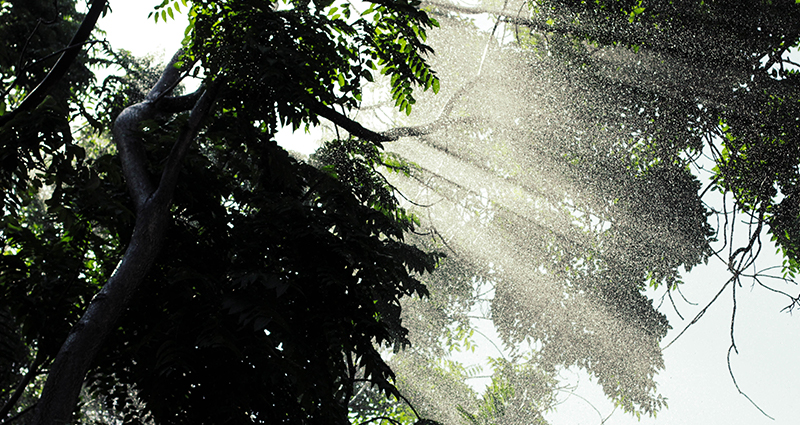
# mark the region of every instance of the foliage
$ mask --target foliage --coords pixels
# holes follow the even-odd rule
[[[682,273],[718,254],[710,245],[727,230],[711,227],[702,195],[712,190],[731,195],[757,227],[742,249],[731,248],[726,260],[736,277],[749,265],[761,226],[767,226],[784,255],[787,276],[799,271],[797,176],[797,76],[785,54],[800,38],[798,7],[790,2],[551,0],[530,2],[528,15],[493,11],[517,43],[488,42],[463,15],[475,10],[439,3],[424,12],[414,0],[373,1],[360,10],[348,2],[235,0],[186,2],[165,0],[153,10],[157,21],[186,13],[189,21],[180,62],[162,72],[151,63],[108,48],[81,57],[41,104],[0,122],[3,256],[0,265],[0,396],[5,420],[32,408],[63,341],[120,264],[143,215],[120,149],[107,147],[107,130],[126,106],[156,105],[157,112],[138,124],[136,149],[145,156],[143,181],[179,169],[180,177],[165,216],[169,226],[160,252],[92,363],[74,422],[117,420],[127,423],[346,423],[545,423],[544,414],[555,407],[560,369],[579,366],[592,375],[610,398],[627,412],[653,414],[666,403],[656,390],[655,375],[663,366],[659,344],[670,326],[643,293],[647,287],[679,288]],[[0,48],[1,113],[15,108],[44,76],[46,61],[32,62],[58,50],[81,18],[71,9],[54,14],[50,2],[1,1],[0,34],[13,41]],[[444,126],[411,127],[415,140],[393,143],[388,150],[346,114],[361,108],[365,83],[385,75],[392,106],[408,116],[412,107],[436,112]],[[481,397],[465,383],[479,372],[446,357],[455,349],[474,349],[476,311],[492,321],[509,356],[492,362],[491,383]],[[353,133],[330,140],[308,161],[291,156],[273,140],[278,127],[317,126],[322,115]],[[203,86],[193,95],[171,88],[152,99],[145,93],[159,75],[202,69]],[[200,93],[215,94],[216,108],[199,121],[197,136],[177,169],[171,151],[191,127]],[[96,83],[86,67],[91,64],[120,65],[128,74]],[[705,190],[694,173],[707,151],[713,163],[713,180]],[[440,91],[449,96],[418,103],[414,86]],[[80,114],[96,132],[73,131]],[[397,200],[400,193],[417,206],[413,211]],[[441,54],[429,64],[430,43]]]
[[[158,423],[215,422],[230,418],[238,422],[318,422],[345,419],[357,371],[388,395],[395,395],[392,372],[385,366],[375,344],[399,348],[407,344],[406,331],[399,323],[399,297],[426,294],[426,290],[409,272],[431,272],[434,259],[401,241],[412,222],[383,213],[393,210],[385,187],[362,182],[352,187],[324,171],[293,160],[257,127],[247,133],[246,124],[231,116],[220,116],[209,128],[206,141],[188,158],[185,172],[193,178],[179,185],[170,240],[145,287],[120,325],[123,330],[110,341],[92,381],[96,391],[112,393],[121,385],[131,385]],[[333,142],[340,150],[358,143]],[[346,162],[327,166],[348,168]],[[234,135],[227,128],[241,129]]]
[[[360,105],[363,80],[373,80],[373,69],[391,77],[391,92],[398,108],[411,112],[413,84],[438,90],[438,82],[422,56],[432,51],[423,43],[426,28],[437,24],[418,8],[415,1],[376,2],[362,12],[353,9],[349,3],[313,2],[299,0],[275,8],[269,1],[257,6],[248,1],[206,2],[193,2],[188,29],[193,40],[189,54],[193,59],[202,61],[206,74],[216,79],[225,80],[231,93],[222,101],[222,108],[239,108],[249,96],[266,100],[256,109],[239,111],[251,115],[253,119],[265,120],[271,131],[275,131],[279,122],[269,116],[277,112],[282,125],[290,124],[296,129],[302,124],[317,124],[317,118],[308,109],[318,102],[327,106],[350,110]]]
[[[76,413],[73,420],[91,422],[103,417],[132,421],[165,423],[268,422],[317,423],[346,422],[354,388],[367,382],[384,396],[398,397],[391,371],[378,351],[380,347],[402,348],[409,343],[400,318],[399,298],[428,293],[416,276],[432,271],[438,257],[404,242],[404,235],[415,227],[415,218],[399,207],[390,187],[375,170],[382,158],[373,142],[353,139],[333,141],[315,157],[316,167],[290,157],[272,138],[279,124],[317,124],[317,111],[337,105],[348,109],[359,105],[361,80],[377,69],[391,77],[397,106],[410,111],[413,84],[438,90],[438,82],[423,58],[430,50],[423,42],[426,27],[436,24],[409,2],[381,2],[351,20],[349,5],[232,1],[192,3],[185,58],[202,64],[207,86],[220,87],[216,109],[183,162],[180,181],[169,214],[170,225],[165,243],[152,268],[92,364],[83,398],[96,400],[110,413]],[[60,83],[75,90],[68,95],[56,90],[34,111],[20,111],[4,125],[3,203],[2,307],[3,361],[13,371],[2,379],[4,419],[29,411],[41,383],[25,379],[26,370],[35,375],[49,367],[69,331],[124,257],[139,212],[129,198],[117,149],[98,149],[91,140],[103,142],[103,134],[73,139],[70,108],[84,115],[97,131],[104,131],[123,108],[147,100],[143,92],[159,74],[145,61],[135,60],[124,52],[107,51],[99,63],[121,65],[128,76],[110,78],[97,87],[68,75]],[[161,113],[140,124],[140,148],[148,160],[145,172],[155,176],[170,165],[163,162],[190,117],[185,113]],[[2,99],[10,106],[24,98],[24,82],[36,83],[33,76],[15,79],[14,96]],[[37,34],[12,25],[36,23],[34,17],[1,26],[17,35]],[[65,35],[35,42],[50,52]],[[4,58],[8,61],[24,57],[19,43]],[[14,65],[4,66],[4,72],[15,73]],[[11,398],[25,392],[22,402]],[[69,34],[75,27],[58,27]]]
[[[411,181],[396,184],[412,199],[427,206],[417,211],[445,242],[451,261],[466,261],[474,278],[473,300],[460,305],[462,315],[480,310],[499,333],[506,351],[531,353],[531,362],[546,372],[576,365],[591,374],[618,405],[633,414],[653,414],[667,403],[656,391],[655,375],[663,366],[659,344],[670,326],[643,293],[648,288],[664,288],[669,296],[683,283],[680,274],[719,256],[732,272],[732,279],[741,279],[760,249],[760,229],[767,226],[786,257],[785,272],[790,275],[797,263],[792,250],[797,213],[791,195],[798,167],[793,142],[796,138],[796,73],[786,52],[798,43],[798,6],[793,2],[717,2],[577,1],[547,0],[514,5],[487,2],[484,7],[469,8],[441,2],[430,3],[442,27],[430,39],[436,51],[451,53],[434,61],[450,99],[430,99],[429,110],[454,110],[448,130],[388,149],[419,165]],[[709,207],[707,195],[713,191],[735,198],[737,211],[745,213],[752,224],[742,245],[732,239],[733,217]],[[481,40],[466,16],[490,12],[501,24],[489,41]],[[424,341],[435,341],[438,335],[422,325]],[[438,291],[435,274],[428,286],[435,297]],[[444,303],[432,317],[457,305]],[[719,239],[727,253],[711,248]]]
[[[798,160],[793,143],[799,128],[796,118],[798,101],[798,66],[787,55],[800,44],[799,8],[797,2],[787,1],[750,2],[745,1],[679,2],[540,2],[548,5],[536,19],[550,18],[565,23],[553,29],[564,38],[577,38],[602,50],[612,46],[624,46],[636,53],[641,65],[625,83],[630,89],[623,100],[623,109],[633,111],[643,108],[657,132],[643,128],[642,134],[653,135],[658,150],[670,149],[700,152],[704,147],[715,163],[713,189],[732,195],[741,211],[752,216],[755,223],[765,224],[786,259],[784,271],[795,273],[798,258],[796,200],[792,195],[796,190]],[[604,62],[589,57],[594,48],[584,48],[579,60],[596,67]],[[727,259],[736,270],[748,263],[739,252]],[[622,24],[625,15],[616,11],[637,11],[628,15],[629,25]],[[654,70],[653,76],[644,76],[640,69]],[[689,92],[679,91],[687,85],[694,89]],[[680,66],[683,76],[674,78]]]

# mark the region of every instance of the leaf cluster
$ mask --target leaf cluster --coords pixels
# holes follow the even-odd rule
[[[138,295],[100,361],[91,381],[96,392],[110,396],[120,385],[134,387],[147,412],[159,423],[213,423],[227,419],[245,423],[275,422],[312,423],[346,420],[355,379],[365,379],[386,395],[396,395],[392,373],[377,349],[382,346],[398,349],[408,344],[407,331],[401,324],[399,298],[409,296],[425,296],[428,292],[414,275],[432,271],[437,258],[403,242],[403,233],[414,228],[411,219],[401,212],[374,168],[373,144],[359,141],[333,141],[317,159],[323,168],[316,168],[294,159],[272,141],[269,131],[222,111],[209,127],[198,148],[190,154],[184,171],[188,177],[180,185],[173,209],[174,223],[146,290]],[[164,139],[173,133],[179,122],[147,125],[152,157],[160,157]]]
[[[399,107],[408,112],[414,101],[411,94],[415,85],[438,90],[438,81],[423,57],[432,51],[424,44],[425,29],[437,24],[415,6],[419,3],[399,1],[373,3],[366,11],[358,12],[348,3],[339,4],[299,1],[283,4],[259,1],[194,2],[190,15],[191,57],[200,60],[210,78],[225,80],[230,92],[223,105],[232,108],[250,104],[247,111],[255,119],[263,120],[273,130],[279,125],[316,124],[317,118],[309,109],[309,105],[319,103],[333,109],[351,110],[360,106],[363,81],[372,81],[376,70],[391,77],[392,94]]]

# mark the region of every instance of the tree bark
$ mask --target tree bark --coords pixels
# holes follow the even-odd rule
[[[117,268],[98,294],[92,300],[83,316],[71,331],[52,364],[32,421],[37,425],[65,424],[70,422],[86,374],[104,342],[127,307],[133,295],[140,286],[155,260],[169,221],[169,211],[181,161],[198,131],[203,118],[210,112],[214,99],[214,90],[205,90],[195,103],[187,125],[181,133],[167,160],[167,165],[158,186],[154,188],[150,181],[137,131],[138,124],[160,112],[159,103],[180,79],[180,71],[173,66],[182,55],[179,51],[167,66],[161,78],[144,102],[126,108],[115,121],[114,136],[122,161],[125,178],[134,201],[137,215],[132,238]]]

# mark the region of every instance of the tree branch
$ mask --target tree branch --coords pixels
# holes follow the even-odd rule
[[[390,136],[383,133],[379,133],[364,127],[359,123],[340,113],[316,100],[308,100],[306,105],[311,111],[318,115],[327,119],[336,125],[343,128],[353,136],[372,142],[381,147],[381,142],[395,141],[399,138]]]
[[[5,418],[16,404],[28,385],[38,373],[41,366],[44,362],[46,357],[43,350],[38,350],[33,362],[28,369],[28,371],[20,381],[9,399],[0,411],[0,419]],[[14,419],[12,418],[7,421],[9,422]]]
[[[381,142],[396,141],[403,137],[418,137],[430,134],[452,124],[466,122],[473,122],[472,118],[465,117],[459,118],[448,118],[456,102],[462,97],[477,83],[478,79],[474,80],[466,84],[450,98],[437,119],[430,123],[418,126],[400,127],[381,132],[376,132],[366,128],[354,120],[315,100],[307,101],[306,104],[312,112],[327,119],[336,125],[343,128],[353,136],[372,142],[382,147]]]
[[[150,91],[143,102],[125,108],[116,119],[113,128],[113,136],[119,152],[127,185],[132,197],[137,211],[141,209],[147,200],[155,191],[147,169],[144,149],[138,137],[140,123],[155,116],[159,112],[157,99],[174,88],[175,83],[179,80],[181,71],[174,66],[183,55],[183,51],[179,50],[166,66],[159,80]]]
[[[15,421],[20,418],[38,405],[35,403],[27,407],[12,417],[2,422],[0,422],[0,425],[7,425]]]
[[[205,91],[204,87],[200,87],[195,92],[180,96],[166,96],[161,98],[158,102],[158,108],[160,113],[174,113],[191,110],[195,104]]]
[[[84,18],[80,26],[69,43],[67,48],[47,75],[26,97],[18,107],[13,111],[0,117],[0,127],[8,122],[17,114],[22,111],[31,110],[43,101],[51,88],[61,80],[80,52],[80,48],[88,39],[95,27],[96,23],[106,4],[106,0],[93,0],[90,9]]]
[[[172,196],[177,182],[180,168],[180,164],[185,156],[191,143],[196,136],[203,121],[210,111],[216,99],[217,93],[221,83],[217,82],[202,93],[191,111],[188,122],[180,134],[167,159],[158,188],[153,196],[153,202],[160,203],[171,203]]]

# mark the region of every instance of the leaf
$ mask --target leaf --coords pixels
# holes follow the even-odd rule
[[[434,77],[433,81],[432,82],[432,88],[434,93],[437,94],[438,94],[440,87],[440,83],[439,79]]]

